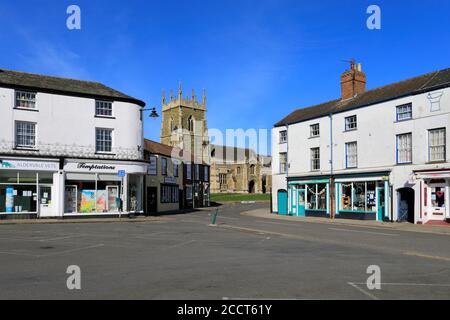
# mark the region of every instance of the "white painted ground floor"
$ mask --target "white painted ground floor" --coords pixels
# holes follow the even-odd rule
[[[147,172],[147,164],[139,162],[84,159],[61,159],[22,157],[24,158],[0,157],[0,218],[19,217],[35,217],[42,218],[51,217],[114,215],[134,213],[142,213],[144,209],[144,177]]]
[[[423,167],[403,166],[392,168],[384,168],[378,171],[362,170],[350,172],[342,172],[331,175],[327,174],[311,175],[273,175],[272,211],[281,215],[333,217],[340,218],[400,222],[407,221],[418,224],[450,221],[450,168],[440,167]]]

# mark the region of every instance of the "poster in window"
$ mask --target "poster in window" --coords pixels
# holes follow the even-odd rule
[[[14,189],[11,187],[7,187],[6,190],[6,204],[5,202],[6,211],[7,213],[11,213],[13,212],[14,204]]]
[[[96,208],[97,212],[101,213],[106,212],[107,212],[107,207],[106,205],[108,196],[106,190],[99,190],[97,191]]]
[[[117,212],[119,211],[120,199],[118,195],[118,187],[107,187],[108,195],[108,211],[111,212]]]
[[[376,202],[375,191],[370,190],[370,192],[368,189],[367,194],[367,205],[368,207],[372,207],[376,206]]]
[[[81,193],[80,212],[83,213],[90,213],[95,212],[95,204],[96,206],[95,197],[95,191],[91,190],[82,190]]]

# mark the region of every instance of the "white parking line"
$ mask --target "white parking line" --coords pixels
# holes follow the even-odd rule
[[[417,283],[380,283],[381,286],[402,286],[409,287],[407,286],[415,287],[413,286],[422,287],[449,287],[450,289],[450,284],[435,284]],[[367,285],[364,283],[354,283],[352,284],[359,285]]]
[[[38,256],[39,258],[43,257],[47,257],[59,255],[85,250],[97,248],[106,246],[103,244],[97,244],[99,245],[95,245],[84,247],[78,248],[56,252]]]
[[[327,228],[330,230],[339,231],[350,232],[357,233],[361,233],[377,235],[389,236],[396,237],[400,235],[398,234],[391,234],[375,232],[367,231],[363,231],[347,229],[335,228]]]
[[[349,285],[361,292],[368,297],[374,300],[380,300],[379,298],[367,291],[361,288],[357,285],[355,283],[349,282],[348,283]]]

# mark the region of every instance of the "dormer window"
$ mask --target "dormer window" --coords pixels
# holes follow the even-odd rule
[[[112,102],[108,101],[101,101],[97,100],[96,103],[96,111],[95,115],[99,117],[113,117]]]
[[[20,91],[16,91],[15,94],[15,108],[32,109],[36,109],[36,93],[34,92]]]

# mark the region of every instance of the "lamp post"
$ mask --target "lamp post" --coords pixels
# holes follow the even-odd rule
[[[146,108],[148,109],[142,108],[140,110],[140,118],[142,122],[142,126],[141,127],[142,129],[141,134],[142,140],[141,145],[142,151],[142,155],[144,155],[145,146],[144,137],[144,119],[143,115],[145,111],[151,111],[149,117],[155,120],[155,119],[159,118],[159,116],[157,112],[155,107],[151,107],[153,108]],[[142,197],[144,200],[145,196],[145,188],[146,180],[144,175],[144,177],[142,187]],[[141,209],[144,210],[144,208]],[[122,185],[123,187],[123,182]]]

